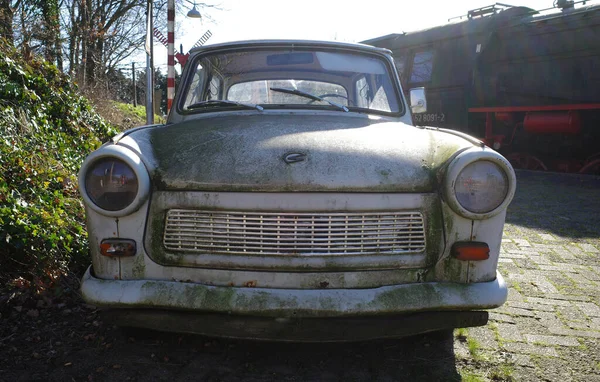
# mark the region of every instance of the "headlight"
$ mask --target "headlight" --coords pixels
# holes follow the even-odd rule
[[[501,205],[505,199],[508,192],[508,181],[506,172],[497,165],[489,161],[482,160],[467,165],[459,174],[456,180],[455,185],[456,198],[461,205],[469,211],[476,213],[486,213],[492,211]]]
[[[487,219],[505,210],[514,196],[516,188],[516,177],[511,165],[502,155],[488,148],[472,148],[462,152],[451,161],[446,172],[446,177],[443,188],[445,200],[456,213],[468,219]]]
[[[102,158],[90,166],[85,177],[85,190],[92,202],[103,210],[112,211],[116,211],[123,210],[134,201],[138,192],[138,182],[137,177],[132,168],[119,159],[111,158]]]
[[[79,175],[79,181],[80,193],[85,202],[86,206],[103,215],[115,217],[126,216],[138,210],[148,197],[150,192],[150,180],[148,171],[138,154],[128,148],[117,145],[105,145],[88,156],[82,165]]]

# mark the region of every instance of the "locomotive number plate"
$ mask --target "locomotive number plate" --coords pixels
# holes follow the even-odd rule
[[[445,114],[443,113],[422,113],[418,114],[413,114],[413,116],[415,123],[444,123],[445,121]]]

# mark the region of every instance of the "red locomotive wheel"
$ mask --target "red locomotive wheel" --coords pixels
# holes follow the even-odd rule
[[[534,156],[530,154],[526,153],[511,153],[506,155],[506,157],[514,168],[518,169],[522,169],[543,171],[547,171],[547,167],[541,160]]]
[[[579,173],[583,174],[600,175],[600,158],[597,158],[597,159],[589,161],[583,166],[579,172]]]
[[[593,161],[598,160],[600,159],[600,152],[599,152],[597,153],[596,153],[587,158],[585,162],[587,164]]]

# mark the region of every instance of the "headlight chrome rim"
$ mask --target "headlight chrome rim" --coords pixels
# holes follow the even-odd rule
[[[516,178],[514,170],[508,161],[500,154],[486,147],[487,148],[472,148],[464,151],[454,158],[449,165],[444,183],[444,195],[447,203],[458,214],[466,218],[477,220],[487,219],[496,215],[505,210],[513,199],[516,188]],[[505,174],[508,184],[507,192],[504,200],[495,208],[488,212],[473,212],[465,208],[459,201],[456,194],[456,181],[463,170],[468,166],[478,161],[488,161],[498,166]]]
[[[144,164],[138,155],[129,149],[116,145],[106,145],[89,155],[85,160],[79,172],[78,178],[80,193],[87,207],[105,216],[116,217],[126,216],[138,210],[148,197],[150,190],[150,180],[148,172]],[[123,209],[114,211],[106,210],[98,206],[90,197],[86,188],[86,176],[88,172],[95,164],[104,159],[112,159],[110,158],[122,161],[133,170],[138,182],[137,194],[131,203]]]

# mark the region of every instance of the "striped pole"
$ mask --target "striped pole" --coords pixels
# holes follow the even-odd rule
[[[175,9],[175,0],[168,0],[167,8],[168,10],[168,32],[167,36],[168,44],[167,48],[168,50],[168,59],[167,82],[167,108],[169,112],[172,106],[175,90],[175,72],[174,68],[175,62],[174,35]]]

